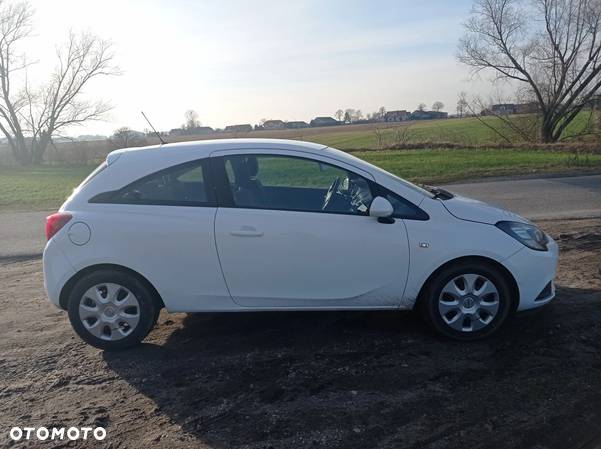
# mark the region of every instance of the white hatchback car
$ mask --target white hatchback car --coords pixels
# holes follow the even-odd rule
[[[44,252],[45,285],[50,301],[68,312],[72,326],[83,340],[102,349],[122,349],[139,343],[153,327],[162,306],[171,312],[199,312],[303,310],[419,309],[432,328],[455,339],[471,340],[492,334],[513,312],[543,306],[555,296],[554,279],[558,255],[557,243],[531,223],[518,215],[435,188],[420,188],[347,153],[316,144],[285,140],[235,139],[172,144],[114,151],[73,193],[56,214],[48,217],[46,227],[48,242]]]

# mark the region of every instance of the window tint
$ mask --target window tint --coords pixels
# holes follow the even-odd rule
[[[367,215],[369,207],[373,198],[369,182],[361,176],[332,165],[296,157],[260,155],[237,155],[224,158],[226,172],[235,206],[239,207],[273,209]]]
[[[423,220],[428,220],[428,215],[415,205],[396,194],[380,186],[381,191],[381,195],[389,201],[393,207],[394,210],[393,215],[394,218],[408,219]]]
[[[207,205],[211,203],[205,173],[207,169],[207,165],[204,160],[178,165],[145,177],[120,190],[112,197],[110,202],[133,204],[168,205],[175,205],[192,206]]]

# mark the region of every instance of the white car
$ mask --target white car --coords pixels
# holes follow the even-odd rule
[[[418,187],[349,154],[321,145],[295,141],[259,139],[234,139],[171,144],[115,151],[77,188],[56,214],[47,217],[46,230],[48,242],[44,252],[44,283],[51,303],[67,311],[73,327],[83,340],[101,349],[121,349],[140,343],[155,324],[161,307],[171,312],[239,312],[243,311],[419,309],[429,324],[442,335],[469,341],[492,334],[514,312],[542,306],[553,299],[558,250],[555,241],[527,220],[512,213],[438,189]]]

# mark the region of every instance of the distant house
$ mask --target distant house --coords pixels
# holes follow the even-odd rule
[[[212,127],[201,126],[190,128],[178,128],[169,130],[169,135],[204,135],[209,134],[215,132]]]
[[[528,103],[524,103],[518,104],[516,106],[516,113],[520,114],[524,114],[535,113],[539,111],[539,104],[536,102],[526,102]]]
[[[444,119],[448,118],[448,113],[440,111],[425,111],[415,110],[410,117],[411,120],[423,120],[440,119]]]
[[[309,127],[309,124],[303,121],[290,121],[285,124],[285,127],[288,129],[296,129],[305,128]]]
[[[206,126],[197,126],[199,127],[190,128],[186,130],[189,134],[196,135],[200,135],[209,134],[214,132],[213,128]]]
[[[285,129],[285,123],[281,120],[268,120],[263,123],[263,128],[266,130],[278,130]]]
[[[311,119],[310,126],[313,127],[334,126],[341,124],[337,120],[331,117],[317,117],[312,120]]]
[[[491,108],[492,114],[497,115],[508,115],[517,113],[517,105],[515,104],[509,103],[507,104],[494,104]]]
[[[408,120],[410,119],[411,115],[408,111],[404,110],[397,110],[395,111],[389,111],[385,113],[384,121],[389,122],[398,122]]]
[[[238,125],[229,125],[225,127],[224,131],[227,132],[249,132],[253,130],[252,126],[249,124],[240,124]]]
[[[516,114],[524,114],[535,113],[539,111],[539,106],[537,102],[526,102],[528,103],[512,104],[514,103],[499,104],[495,104],[490,107],[490,109],[483,109],[480,115],[496,115],[498,116]]]

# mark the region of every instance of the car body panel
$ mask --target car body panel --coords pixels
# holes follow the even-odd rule
[[[520,243],[494,226],[470,221],[461,220],[448,213],[444,205],[445,201],[434,199],[426,199],[421,204],[421,208],[430,215],[430,220],[422,222],[409,220],[405,220],[409,240],[411,260],[407,286],[402,304],[402,308],[411,308],[417,299],[423,285],[432,273],[447,262],[464,257],[482,257],[500,263],[525,247]]]
[[[555,274],[558,247],[551,241],[548,253],[530,250],[494,225],[499,220],[528,221],[521,217],[477,201],[457,197],[447,200],[435,199],[431,194],[349,154],[320,145],[294,141],[262,139],[232,139],[172,144],[114,151],[107,156],[108,168],[99,172],[92,180],[78,187],[61,208],[91,228],[90,241],[82,245],[72,244],[63,228],[48,242],[44,255],[45,284],[51,301],[58,305],[61,290],[71,277],[85,268],[100,264],[113,264],[127,267],[145,277],[159,292],[168,311],[210,311],[311,309],[412,308],[424,283],[432,273],[447,262],[463,257],[475,256],[488,258],[506,267],[519,285],[521,310],[543,304],[533,300]],[[394,224],[379,223],[375,217],[337,214],[223,207],[196,207],[89,203],[99,193],[117,190],[140,178],[171,166],[200,159],[240,153],[259,153],[301,156],[335,165],[363,176],[404,198],[428,214],[428,220],[396,219]],[[231,236],[246,225],[263,233],[260,238]]]
[[[234,306],[224,281],[217,255],[214,237],[214,219],[216,207],[192,207],[115,204],[90,204],[87,210],[75,213],[74,218],[85,219],[91,230],[91,237],[88,244],[79,246],[67,243],[63,245],[66,258],[76,271],[95,265],[108,264],[123,266],[140,274],[152,284],[161,296],[168,311],[174,312],[230,309]]]
[[[76,275],[77,271],[70,263],[65,254],[62,248],[73,246],[69,242],[65,240],[66,229],[62,229],[46,244],[43,255],[43,263],[44,285],[49,300],[56,306],[60,308],[60,297],[62,288],[72,276]]]
[[[335,307],[397,307],[405,286],[409,262],[408,246],[405,227],[401,220],[389,225],[382,225],[372,217],[308,212],[227,208],[219,208],[216,221],[216,239],[224,275],[233,299],[242,306],[255,307],[303,307],[314,308],[322,306]]]
[[[462,220],[471,221],[487,224],[495,224],[500,221],[513,221],[517,222],[530,223],[530,221],[513,212],[488,204],[484,202],[456,195],[452,198],[444,201],[443,204],[448,211],[454,216]]]

